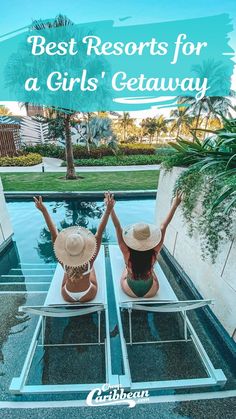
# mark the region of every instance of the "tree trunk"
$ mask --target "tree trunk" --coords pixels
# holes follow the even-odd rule
[[[24,104],[26,111],[27,116],[29,116],[29,102],[25,102]]]
[[[90,153],[90,141],[91,137],[90,128],[90,115],[88,112],[87,117],[87,148],[89,155]]]
[[[205,130],[207,130],[209,121],[210,120],[211,112],[209,112],[206,118]],[[207,132],[204,132],[203,140],[204,139],[205,141],[206,133]]]
[[[181,131],[181,124],[178,124],[178,127],[176,137],[178,138]]]
[[[199,110],[196,122],[196,124],[195,128],[197,129],[199,125],[199,122],[201,114],[202,109],[202,105],[200,104]]]
[[[74,165],[73,149],[72,144],[70,126],[70,116],[68,113],[65,117],[64,122],[65,133],[66,153],[67,168],[66,179],[68,180],[72,180],[77,178]]]
[[[124,121],[123,132],[123,141],[125,144],[126,140],[126,128],[125,123]]]

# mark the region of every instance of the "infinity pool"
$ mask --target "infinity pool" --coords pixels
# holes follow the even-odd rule
[[[33,201],[11,201],[7,204],[14,232],[14,239],[16,243],[20,261],[28,263],[45,262],[47,263],[55,261],[49,233],[46,227],[42,214],[36,209]],[[59,202],[53,201],[46,201],[46,205],[59,230],[74,225],[79,225],[95,231],[103,213],[104,209],[104,205],[102,201],[94,202],[95,201],[64,200]],[[154,219],[155,199],[143,199],[141,200],[125,200],[117,201],[116,206],[117,214],[123,226],[136,222],[143,221],[153,223]],[[104,236],[103,242],[116,242],[115,232],[111,220],[109,220]]]

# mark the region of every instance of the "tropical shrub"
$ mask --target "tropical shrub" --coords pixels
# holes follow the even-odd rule
[[[155,151],[156,155],[158,155],[161,161],[165,162],[167,159],[168,157],[169,159],[175,154],[176,154],[172,147],[157,147]]]
[[[36,165],[42,163],[42,157],[40,154],[34,153],[28,153],[30,154],[14,157],[0,157],[0,166],[29,166]]]
[[[138,155],[140,154],[145,155],[154,155],[156,150],[153,146],[145,144],[123,144],[119,146],[119,148],[123,153],[125,155]]]
[[[90,146],[90,152],[86,147],[78,145],[74,145],[73,149],[74,153],[74,158],[77,159],[87,159],[92,158],[99,159],[105,156],[113,156],[114,154],[114,149],[110,147],[103,145],[102,145],[98,147],[94,146]]]
[[[203,258],[210,256],[213,263],[214,263],[222,242],[233,238],[233,223],[235,218],[236,206],[236,119],[230,120],[223,117],[224,123],[224,127],[211,133],[212,135],[202,142],[194,135],[194,142],[189,142],[179,138],[176,143],[169,143],[175,152],[164,160],[164,166],[168,171],[174,166],[185,166],[186,170],[178,178],[174,189],[180,189],[184,192],[182,209],[189,228],[189,233],[191,236],[196,229],[199,233],[201,238],[202,254]],[[194,210],[197,206],[198,211]]]
[[[49,144],[39,144],[32,146],[27,146],[23,147],[23,152],[28,153],[37,153],[44,157],[51,157],[56,158],[65,159],[65,151],[64,147],[53,144],[47,143]]]

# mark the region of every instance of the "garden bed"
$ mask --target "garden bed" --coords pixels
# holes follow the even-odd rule
[[[157,149],[153,146],[148,144],[122,144],[115,147],[104,145],[98,146],[90,145],[89,150],[86,146],[78,145],[73,145],[73,154],[75,159],[84,159],[95,158],[99,159],[103,157],[109,156],[120,155],[155,155]],[[39,144],[37,145],[24,147],[24,151],[28,153],[38,153],[44,157],[51,157],[56,158],[65,159],[65,147],[52,144]]]
[[[13,157],[0,157],[0,165],[1,167],[14,166],[33,166],[42,163],[42,157],[40,154],[34,153],[30,153],[26,155],[17,156]]]

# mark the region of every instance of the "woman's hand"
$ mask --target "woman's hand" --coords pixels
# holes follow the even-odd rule
[[[178,191],[177,189],[176,194],[173,200],[173,206],[178,207],[180,204],[182,200],[183,194],[183,192],[179,190]]]
[[[113,194],[109,192],[109,191],[104,194],[105,195],[104,202],[106,206],[106,210],[110,213],[113,209],[115,204],[114,195],[115,194]]]
[[[34,197],[34,200],[36,208],[42,212],[43,212],[47,209],[46,208],[42,200],[42,196],[37,197],[39,198]]]

